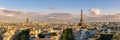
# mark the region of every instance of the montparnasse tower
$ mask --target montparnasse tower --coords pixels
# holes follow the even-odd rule
[[[84,25],[83,14],[83,10],[81,8],[81,14],[80,21],[78,25],[79,26],[83,26]]]
[[[29,22],[29,18],[26,18],[26,24],[30,23]]]

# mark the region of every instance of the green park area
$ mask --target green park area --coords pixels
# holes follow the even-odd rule
[[[68,28],[64,30],[61,36],[61,39],[59,40],[74,40],[73,32],[71,28]]]
[[[28,29],[24,30],[23,30],[15,36],[13,40],[29,40],[29,36],[30,38],[29,34],[30,30]]]

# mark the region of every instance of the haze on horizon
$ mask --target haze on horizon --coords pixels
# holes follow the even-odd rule
[[[85,20],[88,21],[102,21],[106,22],[107,20],[107,22],[112,21],[118,22],[120,19],[120,7],[119,9],[120,5],[119,0],[1,0],[0,3],[0,21],[22,21],[20,20],[24,21],[26,18],[30,17],[29,18],[33,20],[31,21],[48,21],[52,20],[57,21],[71,21],[75,22],[80,20],[79,19],[80,16],[76,14],[79,14],[81,9],[83,9],[84,13]],[[55,17],[57,16],[56,15],[61,17],[59,18],[60,17]]]

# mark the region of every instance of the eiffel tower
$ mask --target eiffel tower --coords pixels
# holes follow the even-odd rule
[[[84,25],[83,14],[83,10],[81,8],[81,13],[80,24],[79,22],[78,26],[83,26]]]

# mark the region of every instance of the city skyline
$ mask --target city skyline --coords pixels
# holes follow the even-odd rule
[[[120,4],[119,0],[1,0],[0,3],[0,40],[120,40],[120,8],[118,7],[120,7],[119,3]]]
[[[96,8],[100,10],[101,14],[105,14],[103,13],[107,14],[106,13],[110,14],[111,13],[115,13],[120,12],[119,9],[120,11],[119,6],[120,8],[119,3],[120,5],[119,0],[91,0],[93,1],[89,0],[73,0],[75,1],[71,0],[36,0],[38,1],[34,0],[35,1],[31,0],[12,0],[14,1],[8,0],[1,0],[0,3],[0,7],[7,8],[8,9],[19,10],[26,11],[41,12],[45,11],[46,12],[51,12],[52,9],[52,12],[68,12],[72,13],[70,12],[75,13],[79,13],[80,11],[80,9],[84,9],[86,13],[87,12],[92,8]]]

